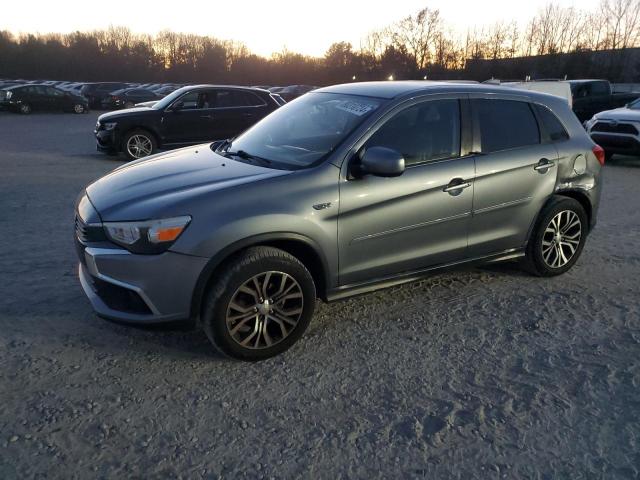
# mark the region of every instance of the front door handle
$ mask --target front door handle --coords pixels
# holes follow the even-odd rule
[[[547,172],[549,169],[555,165],[555,163],[545,158],[543,158],[534,166],[534,170],[535,170],[543,174]]]
[[[471,186],[471,183],[466,181],[461,178],[453,178],[449,183],[443,190],[444,192],[448,193],[453,196],[457,196],[465,189]]]
[[[201,115],[201,118],[211,119],[215,118],[211,115]]]

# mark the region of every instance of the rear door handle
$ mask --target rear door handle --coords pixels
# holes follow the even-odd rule
[[[535,170],[541,173],[545,173],[551,168],[555,165],[555,163],[545,158],[543,158],[534,166],[534,170]]]
[[[211,115],[201,115],[201,118],[211,119],[215,118]]]
[[[467,182],[461,178],[453,178],[449,183],[443,190],[445,193],[449,193],[450,195],[455,196],[461,193],[465,189],[471,186],[471,182]]]

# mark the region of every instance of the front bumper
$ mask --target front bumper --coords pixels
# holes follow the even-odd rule
[[[94,130],[94,134],[96,139],[96,147],[98,151],[107,152],[114,152],[118,151],[119,147],[119,141],[116,129],[106,130],[102,129],[100,130]]]
[[[604,133],[594,132],[590,134],[593,141],[602,147],[608,153],[612,153],[632,155],[640,155],[640,138],[632,135]]]
[[[192,256],[171,252],[167,252],[157,255],[138,255],[119,248],[98,248],[78,244],[78,254],[80,258],[79,275],[81,284],[94,309],[99,316],[120,321],[135,323],[157,323],[189,319],[191,312],[191,302],[196,283],[207,262],[206,258]]]

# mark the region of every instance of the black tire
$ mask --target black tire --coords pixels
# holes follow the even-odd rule
[[[122,150],[128,160],[134,160],[154,154],[157,150],[157,143],[153,134],[146,130],[142,129],[134,129],[126,134],[123,139],[122,146]],[[146,139],[145,145],[149,144],[149,149],[148,153],[144,154],[129,145],[135,137],[143,138]]]
[[[18,108],[18,112],[21,114],[27,115],[31,113],[32,112],[32,108],[30,104],[26,103],[22,103]]]
[[[86,108],[83,104],[77,103],[78,104],[74,104],[72,108],[73,113],[79,114],[86,113],[87,113],[87,109]]]
[[[569,270],[577,261],[583,249],[589,231],[588,218],[584,209],[580,203],[574,199],[560,196],[555,196],[541,211],[526,248],[525,266],[532,273],[539,276],[548,277],[562,274]],[[577,231],[575,226],[567,230],[565,241],[556,247],[557,237],[553,232],[554,228],[550,223],[562,212],[561,218],[572,219],[567,223],[574,224],[575,217],[568,212],[573,212],[579,221],[580,234],[578,239],[574,238],[568,240],[569,236],[574,237]],[[557,258],[562,258],[555,267],[552,260]],[[568,241],[574,242],[569,246]],[[553,253],[547,249],[554,249]],[[543,246],[543,240],[547,244]],[[573,252],[570,248],[576,248]],[[551,246],[548,245],[551,239]]]
[[[308,270],[298,259],[286,252],[272,247],[251,247],[237,255],[224,265],[219,275],[215,277],[203,303],[202,320],[204,331],[215,348],[224,355],[237,359],[248,361],[258,361],[280,354],[289,348],[301,337],[311,321],[315,309],[316,293],[314,281]],[[227,313],[232,311],[231,300],[237,299],[238,289],[254,277],[268,273],[285,274],[298,283],[296,288],[301,294],[301,312],[296,324],[289,331],[287,335],[281,334],[282,338],[269,347],[266,343],[258,348],[246,348],[233,335],[227,323]],[[250,319],[246,321],[249,331],[258,329],[259,313],[249,313]],[[264,331],[269,324],[270,333],[277,333],[269,339],[277,338],[281,328],[275,322],[264,319]],[[267,279],[265,290],[278,288],[276,276],[272,284]],[[234,327],[243,322],[239,320]]]

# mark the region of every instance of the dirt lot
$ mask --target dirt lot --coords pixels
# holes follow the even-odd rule
[[[599,223],[575,269],[552,281],[527,276],[510,264],[439,275],[428,280],[320,307],[306,336],[284,356],[254,365],[217,358],[202,333],[178,328],[132,328],[97,319],[78,285],[73,239],[73,202],[84,185],[122,162],[96,153],[91,132],[97,115],[0,115],[0,414],[0,478],[315,478],[519,478],[548,479],[639,478],[640,470],[640,159],[616,158],[607,167]]]

